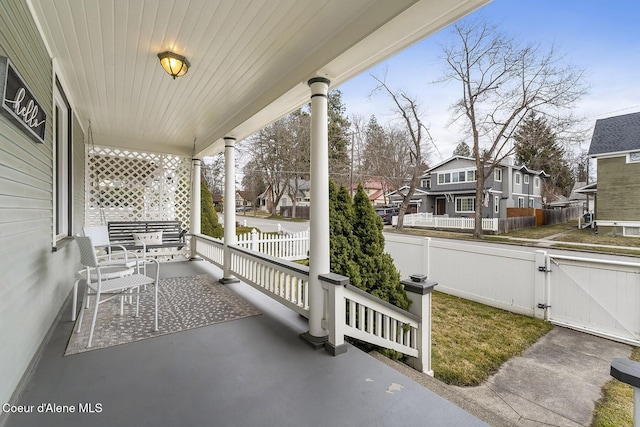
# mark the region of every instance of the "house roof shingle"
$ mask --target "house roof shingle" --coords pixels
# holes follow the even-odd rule
[[[596,121],[595,127],[588,154],[591,156],[608,153],[622,152],[640,149],[640,112],[601,119]]]

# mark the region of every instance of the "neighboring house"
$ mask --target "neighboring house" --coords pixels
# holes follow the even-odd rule
[[[236,190],[236,208],[245,207],[252,207],[254,198],[253,195],[254,193],[251,191],[242,190],[238,190],[237,192]]]
[[[222,206],[223,202],[223,195],[219,193],[215,193],[217,194],[212,194],[212,199],[214,206]]]
[[[597,187],[595,209],[595,217],[598,228],[607,232],[620,232],[624,235],[640,236],[640,181],[636,178],[640,177],[640,112],[634,113],[597,120],[588,155],[597,160]]]
[[[590,196],[588,192],[581,191],[587,186],[587,182],[576,182],[573,187],[569,197],[562,197],[557,200],[547,203],[546,206],[553,208],[562,208],[576,206],[582,206],[586,212],[594,212],[594,199]]]
[[[295,196],[296,206],[309,206],[311,198],[310,193],[310,181],[302,179],[297,179],[297,191]],[[273,204],[273,195],[270,187],[257,197],[259,206],[268,211],[270,211]],[[293,205],[293,201],[288,189],[281,198],[276,206],[276,212],[279,212],[280,208]],[[295,188],[295,180],[291,179],[290,182],[290,188]]]
[[[373,204],[375,206],[379,206],[387,204],[387,199],[385,197],[385,193],[388,193],[390,189],[389,184],[384,182],[386,181],[382,178],[371,178],[362,183],[363,188],[369,199]],[[355,192],[360,184],[361,183],[354,184],[352,188],[355,195]]]
[[[420,187],[416,188],[407,208],[407,213],[427,212],[431,212],[425,208],[427,199],[429,195],[427,187],[428,187],[423,181]],[[399,189],[388,194],[387,197],[391,204],[399,206],[401,204],[404,197],[407,193],[409,188],[408,186],[404,186]]]
[[[475,209],[476,173],[475,159],[467,157],[454,156],[426,171],[421,178],[420,187],[417,188],[411,203],[416,206],[418,212],[428,212],[437,215],[445,215],[455,217],[470,217],[474,215]],[[548,176],[544,171],[534,171],[522,165],[514,165],[512,161],[506,161],[499,164],[485,182],[482,218],[507,218],[507,208],[542,208],[542,180]],[[399,195],[395,194],[394,200],[399,199]],[[398,192],[406,191],[405,187]]]

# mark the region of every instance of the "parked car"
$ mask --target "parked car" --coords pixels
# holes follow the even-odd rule
[[[392,223],[392,217],[398,215],[399,211],[400,210],[396,207],[379,207],[375,209],[376,213],[382,218],[384,224],[391,225]]]

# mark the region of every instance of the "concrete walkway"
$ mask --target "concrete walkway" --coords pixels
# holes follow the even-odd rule
[[[566,427],[587,426],[591,424],[595,402],[601,398],[601,387],[611,378],[609,374],[611,360],[616,357],[630,357],[631,346],[560,327],[555,328],[523,353],[504,364],[499,371],[481,386],[465,388],[450,386],[398,363],[389,360],[380,355],[375,356],[436,393],[495,427],[510,426],[559,426]]]

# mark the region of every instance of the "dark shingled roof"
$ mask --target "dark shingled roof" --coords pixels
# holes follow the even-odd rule
[[[588,155],[594,155],[608,153],[640,150],[640,112],[596,120],[595,127]]]

